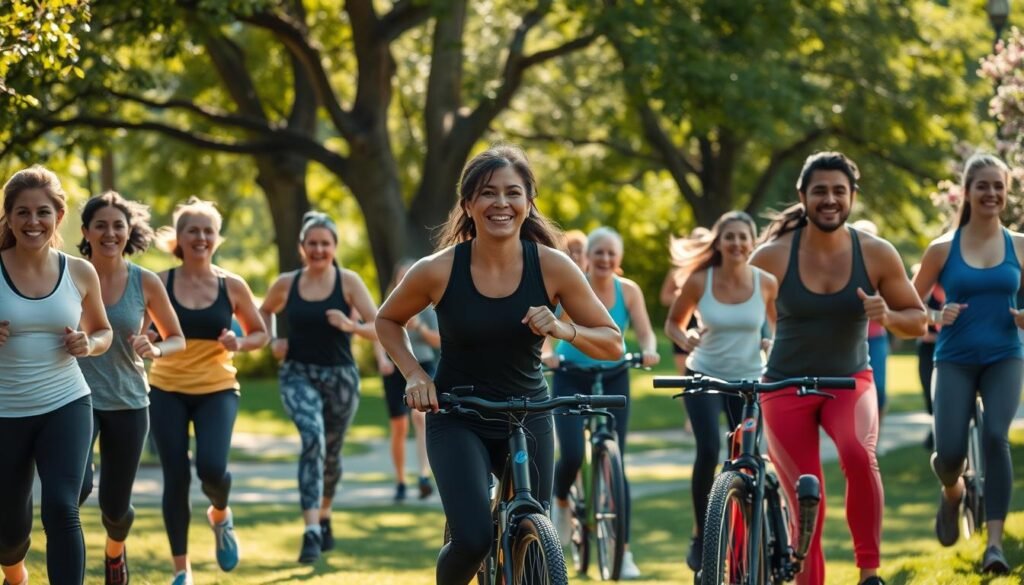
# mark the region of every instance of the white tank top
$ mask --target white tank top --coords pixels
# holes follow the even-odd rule
[[[713,267],[708,267],[705,290],[698,303],[697,308],[703,327],[707,328],[701,339],[701,343],[688,357],[686,365],[689,370],[726,380],[761,379],[764,365],[761,354],[761,332],[766,316],[765,304],[760,288],[761,275],[759,269],[751,267],[753,279],[753,294],[746,301],[735,304],[720,303],[713,295]]]
[[[69,273],[66,255],[59,253],[60,270],[57,285],[51,293],[41,298],[28,298],[18,292],[0,259],[0,320],[10,321],[10,335],[6,343],[0,347],[0,418],[16,418],[34,416],[51,412],[90,393],[76,359],[66,350],[63,341],[66,327],[77,328],[82,314],[82,296]]]

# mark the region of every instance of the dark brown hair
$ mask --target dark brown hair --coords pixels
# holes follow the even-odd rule
[[[806,195],[811,178],[816,171],[839,171],[846,175],[849,180],[851,193],[856,193],[859,189],[858,181],[860,176],[858,167],[851,159],[842,153],[835,151],[825,151],[812,154],[806,159],[799,176],[796,186],[799,193]],[[769,216],[770,222],[763,232],[761,241],[766,242],[776,239],[807,224],[806,210],[802,203],[797,203],[780,212],[775,213]]]
[[[9,217],[13,210],[16,199],[22,192],[33,189],[42,189],[48,196],[59,214],[65,213],[66,207],[66,195],[56,174],[40,165],[33,165],[14,174],[6,183],[3,189],[4,195],[3,212],[0,216],[0,250],[4,250],[14,247],[16,243],[15,236],[9,224]],[[63,242],[56,228],[50,242],[50,246],[54,248],[60,248]]]
[[[100,195],[90,198],[83,207],[81,214],[83,228],[88,229],[95,215],[103,207],[114,207],[124,214],[129,228],[129,233],[124,251],[125,256],[146,250],[154,237],[154,231],[149,223],[151,217],[148,206],[138,202],[128,200],[115,191],[107,191]],[[91,246],[84,236],[78,246],[79,251],[87,258],[91,257]]]
[[[560,230],[539,212],[534,204],[537,193],[537,183],[524,151],[520,147],[509,144],[497,144],[467,162],[463,170],[459,186],[459,200],[451,212],[446,222],[440,227],[436,242],[438,250],[476,238],[476,226],[466,210],[466,205],[476,197],[481,189],[489,180],[495,171],[501,168],[512,168],[524,180],[529,206],[528,215],[520,229],[520,238],[558,249],[564,249],[564,241]]]

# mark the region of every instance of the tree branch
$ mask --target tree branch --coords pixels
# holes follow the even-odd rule
[[[129,93],[115,90],[106,90],[110,96],[135,103],[154,109],[180,109],[194,113],[218,125],[230,126],[256,132],[266,132],[273,129],[266,119],[256,119],[244,116],[230,114],[200,105],[186,99],[179,98],[160,101]]]
[[[756,212],[760,207],[767,193],[768,188],[783,165],[792,157],[799,154],[816,141],[834,131],[832,127],[819,127],[811,130],[802,137],[783,149],[774,151],[771,156],[769,164],[759,178],[751,193],[750,198],[746,206],[746,212],[751,213]]]
[[[934,176],[930,173],[920,168],[915,166],[909,162],[898,158],[881,150],[873,143],[845,130],[837,128],[834,133],[845,138],[863,149],[869,154],[893,166],[922,179],[934,180]]]
[[[390,12],[380,19],[379,26],[380,36],[387,42],[394,41],[407,31],[425,22],[430,17],[430,6],[426,3],[420,3],[413,0],[398,0]]]
[[[580,138],[569,136],[562,136],[549,133],[543,133],[523,134],[506,130],[505,134],[518,140],[555,143],[566,142],[574,146],[585,146],[592,145],[601,146],[627,157],[659,165],[664,163],[662,158],[641,152],[624,143],[601,139]]]

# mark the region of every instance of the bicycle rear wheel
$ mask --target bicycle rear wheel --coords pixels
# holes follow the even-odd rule
[[[746,482],[740,472],[728,471],[717,476],[711,490],[707,512],[703,540],[703,564],[701,570],[701,585],[750,585],[766,583],[766,563],[763,529],[759,546],[760,552],[757,567],[749,567],[751,544],[749,540],[749,528],[752,515],[751,498]]]
[[[594,507],[595,532],[598,566],[602,580],[616,580],[620,578],[626,535],[627,506],[625,490],[625,482],[621,456],[616,441],[606,440],[600,443],[594,451],[593,468],[593,485],[591,503]]]
[[[585,575],[589,567],[590,553],[590,528],[588,518],[588,509],[589,503],[581,473],[578,474],[574,483],[570,488],[569,500],[570,504],[569,509],[572,515],[572,530],[570,546],[575,571],[580,575]]]
[[[969,428],[968,441],[968,449],[966,467],[963,475],[966,488],[964,512],[964,534],[969,537],[981,529],[985,522],[984,501],[984,487],[985,479],[982,440],[982,431],[984,423],[984,417],[980,399],[977,399],[975,415]]]
[[[568,579],[562,550],[554,527],[544,514],[533,513],[525,516],[519,521],[512,538],[511,555],[513,583],[509,585],[568,585]]]

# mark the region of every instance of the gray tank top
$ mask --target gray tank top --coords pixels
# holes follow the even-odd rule
[[[850,280],[842,290],[829,294],[818,294],[808,290],[800,279],[798,256],[802,228],[794,232],[787,270],[779,289],[777,301],[777,328],[775,341],[768,361],[766,377],[773,379],[802,376],[847,376],[868,369],[867,334],[867,317],[856,291],[859,286],[868,294],[874,294],[875,290],[870,281],[863,259],[857,231],[848,227],[852,242],[852,268]]]
[[[78,359],[79,365],[91,390],[94,409],[104,411],[139,409],[149,406],[147,378],[143,360],[131,347],[130,336],[139,334],[145,316],[146,306],[141,280],[142,272],[139,267],[129,262],[127,283],[120,299],[112,305],[106,306],[106,312],[113,331],[113,341],[108,351],[101,355]]]
[[[68,258],[60,252],[58,258],[60,274],[55,288],[46,296],[37,298],[23,296],[17,289],[0,260],[0,320],[10,321],[10,335],[6,343],[0,347],[0,418],[15,418],[33,416],[49,413],[89,394],[89,388],[74,357],[68,353],[63,341],[66,327],[77,328],[81,318],[83,298],[67,268]]]

